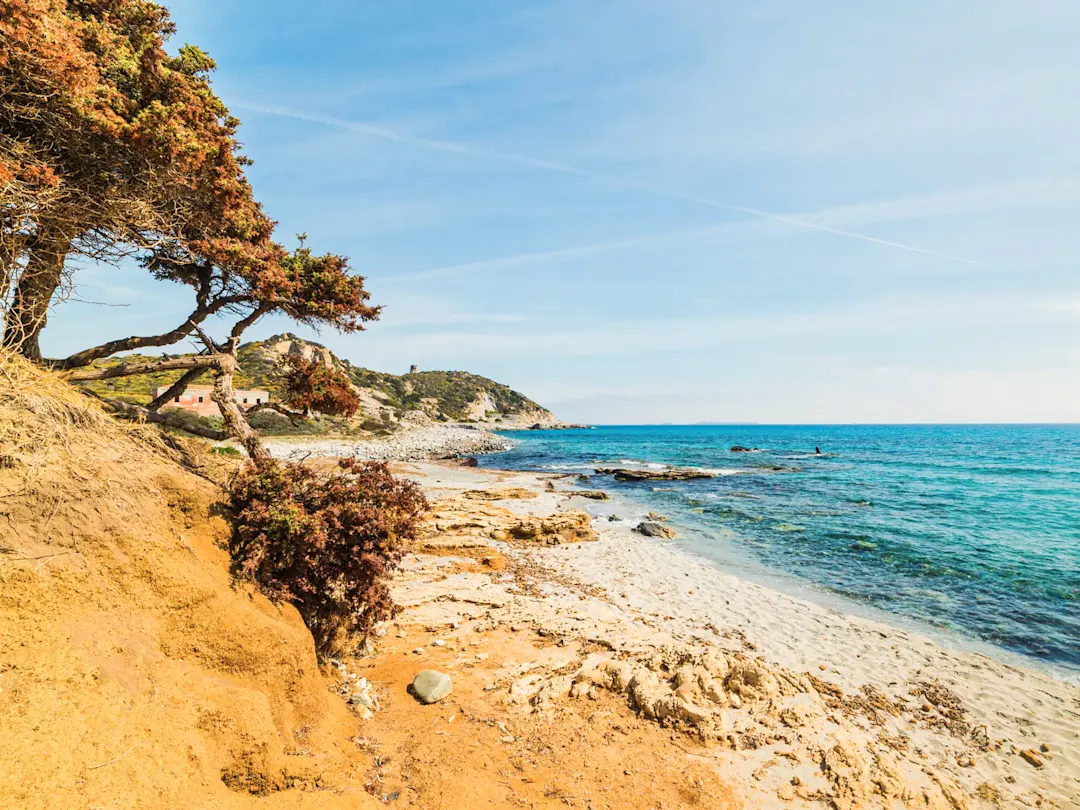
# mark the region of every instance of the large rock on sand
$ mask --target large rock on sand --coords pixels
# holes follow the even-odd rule
[[[511,538],[518,540],[523,540],[550,545],[598,540],[598,535],[590,524],[590,517],[586,512],[572,510],[547,517],[528,516],[508,531]]]
[[[423,670],[416,675],[412,684],[412,692],[420,702],[426,704],[435,703],[449,696],[452,690],[452,682],[449,675],[433,670]]]
[[[667,539],[675,539],[679,536],[673,529],[660,523],[652,521],[643,521],[636,526],[634,531],[648,537]]]

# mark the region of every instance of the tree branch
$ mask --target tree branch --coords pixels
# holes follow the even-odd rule
[[[178,369],[190,369],[198,367],[202,369],[217,367],[219,363],[219,358],[212,355],[199,355],[197,356],[176,358],[150,362],[134,363],[126,363],[110,368],[88,370],[74,373],[67,378],[69,382],[83,382],[101,380]]]
[[[265,410],[272,410],[286,417],[294,424],[306,417],[305,413],[293,411],[278,403],[268,402],[252,406],[244,412],[247,417],[253,413]]]
[[[250,314],[236,323],[231,332],[231,337],[235,339],[239,339],[244,331],[253,324],[272,307],[267,304],[261,304]]]
[[[149,422],[175,428],[201,437],[219,441],[231,438],[229,432],[217,430],[188,422],[172,414],[153,411],[139,406],[117,400],[103,399],[104,404],[115,414],[137,421]]]
[[[178,342],[193,332],[208,317],[229,306],[242,303],[246,300],[240,296],[222,297],[205,305],[200,305],[183,324],[168,332],[150,336],[135,336],[111,341],[75,354],[61,360],[50,361],[51,367],[61,370],[69,370],[86,366],[96,360],[108,357],[119,352],[142,348],[168,346]]]
[[[189,385],[197,380],[210,366],[203,366],[190,369],[183,375],[176,382],[160,395],[156,398],[147,406],[149,411],[158,411],[161,407],[172,399],[178,397],[184,393]]]

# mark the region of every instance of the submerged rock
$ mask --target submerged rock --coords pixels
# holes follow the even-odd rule
[[[412,683],[412,692],[421,703],[430,704],[440,701],[450,695],[452,690],[452,682],[449,675],[433,670],[423,670],[416,675]]]
[[[667,539],[675,539],[679,536],[673,529],[660,523],[651,521],[643,521],[633,530],[648,537]]]
[[[594,471],[598,474],[611,475],[618,481],[628,481],[685,480],[708,479],[718,477],[718,474],[694,469],[676,468],[661,470],[646,470],[615,468],[599,468]]]

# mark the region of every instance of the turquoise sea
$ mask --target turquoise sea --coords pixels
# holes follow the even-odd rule
[[[1080,673],[1080,426],[708,426],[605,426],[590,430],[510,432],[519,443],[510,451],[481,458],[482,466],[586,474],[575,486],[606,489],[641,510],[655,510],[671,517],[687,550],[743,575],[774,574],[813,595],[838,596],[968,639],[974,639]],[[723,474],[700,481],[624,483],[594,472],[597,466],[701,468]],[[731,453],[733,444],[759,449],[755,453]]]

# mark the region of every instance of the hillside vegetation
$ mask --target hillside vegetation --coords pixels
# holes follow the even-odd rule
[[[343,372],[360,392],[364,403],[359,420],[389,425],[411,412],[422,413],[437,421],[509,422],[515,426],[527,422],[548,424],[557,421],[550,412],[526,396],[501,383],[465,371],[427,371],[398,375],[361,368],[339,358],[323,346],[287,333],[239,346],[237,353],[240,369],[233,382],[237,388],[269,390],[273,398],[280,398],[282,389],[281,368],[283,357],[300,355],[307,359],[315,358]],[[155,389],[172,384],[181,374],[172,371],[90,382],[87,387],[101,395],[125,400],[140,405],[149,404]],[[123,363],[150,361],[161,358],[138,355],[128,355],[97,362],[97,367],[106,368]],[[206,374],[195,385],[210,383],[210,375]],[[191,355],[164,355],[168,357],[185,357]]]

